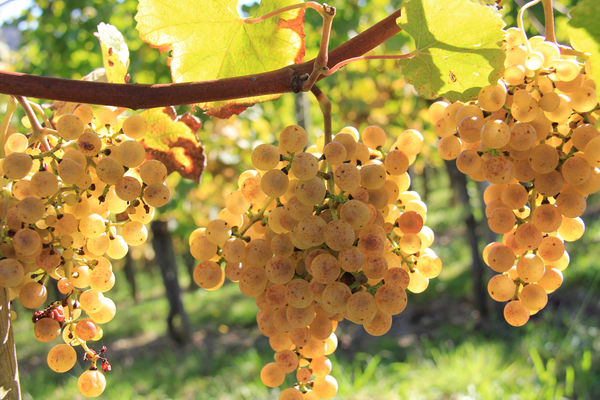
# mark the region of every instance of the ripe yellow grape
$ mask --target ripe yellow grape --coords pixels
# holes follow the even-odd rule
[[[150,206],[156,208],[161,207],[167,204],[170,198],[170,192],[168,188],[165,184],[159,183],[149,184],[144,190],[143,200]]]
[[[275,361],[267,364],[261,369],[260,376],[261,380],[265,386],[272,387],[276,387],[280,386],[283,382],[285,378],[285,373],[279,365]]]
[[[56,129],[59,135],[65,140],[72,140],[76,139],[83,134],[85,127],[84,123],[78,115],[72,114],[63,114],[58,120],[56,124]]]
[[[530,314],[529,310],[524,306],[520,300],[513,300],[506,304],[504,308],[504,315],[505,319],[510,325],[515,326],[521,326],[525,324],[529,320]]]
[[[541,285],[537,284],[529,284],[524,286],[519,295],[519,299],[526,308],[531,311],[536,312],[542,309],[546,306],[548,298],[545,289]]]
[[[44,342],[48,342],[52,341],[58,337],[60,333],[61,329],[59,322],[51,318],[43,318],[34,323],[34,334],[37,340]]]
[[[516,288],[515,284],[512,279],[507,276],[508,275],[499,274],[492,277],[488,283],[488,287],[487,287],[489,295],[495,300],[501,302],[507,301],[513,298]]]
[[[56,372],[63,373],[69,371],[75,364],[77,360],[77,356],[76,352],[73,347],[67,344],[58,344],[53,347],[49,352],[47,358],[47,364],[52,370]]]
[[[141,139],[146,133],[148,124],[145,118],[140,115],[131,115],[124,120],[122,127],[123,133],[132,139]]]
[[[224,272],[220,265],[215,262],[211,261],[204,261],[196,265],[193,272],[193,279],[196,284],[201,287],[207,290],[214,290],[218,288],[223,284],[224,280]]]
[[[333,398],[336,394],[338,389],[338,385],[336,380],[332,375],[327,375],[327,376],[315,378],[313,388],[313,392],[322,399],[328,399]]]
[[[327,162],[334,166],[338,165],[342,163],[348,159],[347,155],[346,148],[341,142],[334,141],[327,144],[324,148],[323,153]],[[296,161],[296,156],[294,159],[294,164],[291,165],[293,169]]]
[[[40,308],[46,300],[47,296],[47,291],[45,286],[35,281],[31,281],[22,286],[19,292],[18,298],[22,305],[27,308],[34,309]]]
[[[14,152],[7,155],[4,159],[2,165],[2,171],[4,175],[8,178],[13,180],[20,179],[26,176],[30,171],[33,165],[33,160],[30,155],[26,154],[22,152]]]
[[[9,288],[14,287],[19,285],[22,280],[24,276],[24,269],[22,263],[17,260],[13,258],[7,258],[0,260],[0,287]]]
[[[85,397],[97,397],[101,395],[104,391],[106,386],[106,381],[103,373],[97,370],[88,370],[83,372],[78,379],[78,388],[81,394]]]

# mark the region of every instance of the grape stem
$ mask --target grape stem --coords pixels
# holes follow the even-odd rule
[[[336,11],[334,7],[328,6],[327,4],[323,4],[323,11],[322,15],[323,19],[323,24],[322,35],[319,52],[313,65],[313,69],[302,87],[303,92],[311,90],[319,77],[327,72],[328,68],[328,50],[332,24]]]
[[[553,0],[542,0],[543,10],[544,10],[545,26],[545,40],[552,42],[558,45],[555,34],[554,16],[553,9]]]
[[[284,7],[270,12],[261,16],[253,18],[247,18],[242,21],[246,24],[255,24],[282,13],[296,9],[303,9],[310,8],[316,11],[323,16],[323,12],[324,6],[319,3],[315,1],[308,1],[308,2],[296,4]]]
[[[364,60],[384,60],[393,59],[391,60],[408,59],[415,57],[415,52],[410,52],[405,54],[395,55],[383,55],[363,56],[350,58],[342,61],[329,69],[322,74],[325,76],[331,75],[344,66],[352,62]]]
[[[527,48],[528,53],[532,53],[532,49],[527,37],[524,27],[523,17],[524,11],[543,0],[533,0],[523,5],[525,6],[522,6],[518,13],[518,27],[521,32],[523,36],[524,41]]]
[[[268,208],[274,199],[273,197],[269,197],[262,208],[259,210],[258,214],[254,215],[250,221],[249,221],[247,226],[241,231],[239,232],[239,236],[242,237],[250,228],[253,224],[259,221],[261,221],[267,208]]]
[[[37,137],[41,136],[43,129],[36,117],[33,111],[29,102],[25,97],[21,96],[16,96],[17,101],[19,102],[24,110],[29,121],[34,134],[33,139],[37,138]]]
[[[15,110],[16,110],[16,106],[17,102],[15,98],[11,96],[9,102],[8,100],[5,116],[0,127],[0,157],[4,157],[4,146],[8,129],[10,122]]]
[[[311,91],[316,98],[319,104],[321,110],[323,114],[324,122],[324,141],[323,148],[332,141],[332,127],[331,110],[332,108],[331,103],[326,95],[315,85],[312,85]],[[327,166],[327,171],[321,171],[326,172],[329,177],[327,179],[327,186],[328,190],[332,195],[334,192],[334,185],[332,168],[329,163],[325,162],[322,166]]]
[[[199,82],[164,84],[118,84],[64,79],[31,75],[17,72],[0,71],[0,93],[89,104],[103,104],[136,109],[234,99],[267,94],[281,94],[295,91],[291,83],[296,77],[312,72],[316,59],[300,64],[293,64],[277,70],[244,76]],[[366,53],[395,35],[401,30],[396,21],[402,12],[398,9],[365,31],[354,37],[328,53],[328,65],[334,66],[345,59],[357,57]]]

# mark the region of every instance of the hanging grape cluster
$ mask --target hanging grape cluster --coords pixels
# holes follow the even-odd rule
[[[585,226],[581,216],[586,208],[586,198],[600,189],[600,132],[593,126],[596,119],[591,112],[599,110],[595,85],[589,75],[589,65],[583,65],[573,56],[562,55],[559,46],[540,37],[526,38],[521,30],[511,27],[507,31],[504,46],[506,53],[504,76],[495,84],[482,88],[476,101],[448,103],[440,101],[431,105],[429,112],[440,140],[438,144],[439,154],[446,160],[456,159],[456,168],[476,181],[490,182],[484,194],[486,220],[492,231],[502,235],[502,241],[488,244],[483,253],[484,262],[497,274],[489,281],[488,292],[495,301],[506,302],[504,316],[509,325],[522,326],[547,304],[547,295],[560,287],[563,281],[563,272],[569,264],[569,257],[563,242],[575,241],[583,235]]]
[[[307,133],[299,126],[289,126],[280,133],[278,145],[261,144],[252,151],[253,170],[243,172],[239,178],[239,189],[228,194],[225,199],[226,207],[206,227],[195,230],[189,238],[191,255],[200,262],[194,269],[194,281],[205,290],[215,290],[223,285],[225,278],[238,283],[242,294],[256,299],[258,326],[275,352],[274,361],[265,365],[260,374],[262,382],[268,387],[277,387],[283,384],[286,374],[295,373],[296,385],[281,392],[280,400],[332,398],[337,391],[337,382],[331,374],[332,366],[328,357],[337,348],[336,326],[344,319],[363,326],[370,335],[384,335],[392,326],[392,316],[401,313],[407,305],[406,289],[415,293],[424,292],[430,279],[439,275],[442,268],[441,260],[430,247],[433,241],[433,233],[425,224],[427,208],[415,191],[408,191],[410,181],[407,170],[423,146],[423,138],[418,131],[408,130],[398,137],[389,152],[385,152],[386,134],[379,126],[369,126],[363,131],[361,142],[357,129],[345,127],[327,144],[322,136],[318,145],[307,146]]]
[[[108,108],[93,109],[86,105],[79,105],[73,113],[59,116],[54,127],[47,126],[25,134],[14,132],[6,138],[0,168],[4,181],[1,206],[2,223],[0,227],[0,288],[7,288],[10,300],[17,299],[27,309],[38,309],[48,302],[46,285],[53,278],[64,299],[51,301],[47,307],[34,313],[34,335],[41,342],[51,342],[60,337],[63,343],[55,345],[48,354],[47,363],[52,370],[63,373],[72,370],[77,360],[76,345],[84,348],[84,359],[90,361],[90,367],[78,379],[79,390],[85,397],[97,397],[103,392],[106,384],[103,372],[110,371],[110,365],[104,356],[105,348],[94,350],[87,345],[102,338],[102,325],[112,320],[116,312],[115,303],[104,294],[114,286],[115,278],[109,258],[122,259],[130,247],[145,243],[148,234],[146,224],[152,220],[155,207],[162,207],[169,199],[169,190],[164,183],[167,176],[167,168],[158,160],[146,160],[145,148],[137,140],[145,134],[147,123],[141,116],[135,115],[119,121],[115,112]]]

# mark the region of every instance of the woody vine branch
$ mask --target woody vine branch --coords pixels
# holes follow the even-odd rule
[[[270,94],[279,94],[295,91],[292,83],[299,76],[308,76],[313,72],[316,58],[305,63],[292,65],[276,70],[263,73],[231,78],[198,82],[166,84],[117,84],[66,79],[32,75],[16,72],[0,71],[0,93],[28,97],[93,104],[108,105],[137,109],[225,100]],[[400,31],[396,22],[401,10],[397,10],[367,30],[328,52],[327,68],[331,68],[346,60],[361,56],[392,37]],[[322,79],[322,74],[317,80]]]

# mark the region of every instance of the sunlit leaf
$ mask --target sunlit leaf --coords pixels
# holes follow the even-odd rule
[[[159,160],[164,163],[170,173],[177,172],[183,177],[198,182],[204,169],[206,160],[203,147],[199,142],[192,126],[199,127],[199,123],[189,116],[178,121],[172,108],[167,107],[163,109],[157,108],[147,110],[141,113],[148,123],[147,133],[142,141],[147,153],[151,158]]]
[[[200,3],[189,0],[184,0],[175,2],[163,0],[140,0],[136,16],[137,28],[142,39],[164,51],[170,50],[172,56],[170,64],[173,82],[203,81],[259,73],[277,69],[296,62],[300,62],[304,54],[303,11],[294,10],[283,13],[256,24],[247,24],[237,11],[237,0],[210,1]],[[274,99],[276,95],[245,98],[222,102],[198,104],[205,109],[209,109],[212,114],[224,117],[240,112],[248,106],[258,102]],[[271,0],[262,2],[256,11],[256,17],[292,4],[297,4],[299,0]]]
[[[504,53],[501,48],[503,22],[500,15],[491,7],[475,3],[470,0],[410,0],[404,4],[401,16],[398,20],[398,25],[414,39],[415,47],[415,57],[399,61],[403,72],[408,82],[414,85],[419,94],[428,98],[444,97],[453,100],[467,100],[473,98],[481,87],[497,80],[503,71]]]
[[[596,83],[596,87],[600,89],[600,25],[598,22],[598,15],[600,15],[600,2],[597,0],[583,0],[572,9],[571,14],[572,17],[569,22],[569,38],[574,49],[585,52],[590,61],[592,69],[592,77]],[[600,90],[597,90],[598,97],[600,100]]]
[[[128,81],[127,74],[129,63],[129,51],[123,36],[115,26],[104,23],[100,23],[97,28],[98,32],[95,34],[99,41],[102,49],[103,62],[106,75],[108,82],[115,83],[125,83]]]

